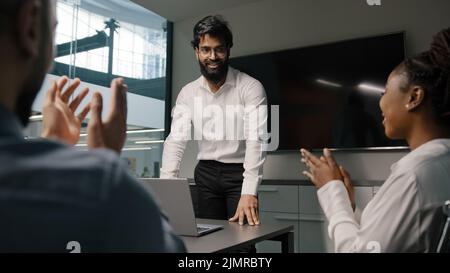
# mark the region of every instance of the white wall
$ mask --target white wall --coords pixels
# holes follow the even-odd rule
[[[164,101],[131,93],[129,92],[127,95],[128,114],[127,112],[127,124],[151,128],[164,128],[165,105]],[[106,119],[108,114],[109,114],[111,93],[110,88],[88,83],[82,82],[74,93],[73,98],[86,87],[88,87],[90,91],[78,108],[78,112],[81,112],[84,107],[91,101],[94,92],[101,92],[103,99],[102,119]],[[59,81],[60,76],[49,74],[48,73],[37,96],[32,106],[32,110],[41,112],[47,91],[51,85],[51,81]],[[86,118],[90,119],[90,112]]]
[[[234,56],[239,56],[305,46],[399,31],[406,30],[406,48],[408,56],[427,49],[433,34],[450,25],[450,0],[381,0],[382,6],[368,6],[364,0],[263,0],[254,3],[214,12],[224,16],[230,23],[234,36],[234,46],[231,53]],[[183,86],[200,75],[197,62],[190,44],[194,24],[208,14],[199,14],[199,16],[174,23],[173,89],[173,102]],[[360,152],[356,153],[340,152],[335,155],[341,164],[348,168],[354,179],[383,180],[389,173],[390,165],[404,155],[403,151],[395,152]],[[274,179],[290,179],[303,178],[300,169],[300,157],[296,152],[268,155],[264,170],[264,177]],[[196,147],[192,143],[188,145],[182,165],[181,175],[193,178],[193,169],[195,165]]]

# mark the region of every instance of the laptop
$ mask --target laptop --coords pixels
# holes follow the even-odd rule
[[[151,190],[157,199],[162,210],[169,218],[170,223],[178,235],[189,236],[200,236],[222,229],[223,225],[218,225],[200,224],[196,222],[191,194],[190,192],[188,179],[185,178],[175,179],[143,178],[139,179],[142,181],[145,187]]]

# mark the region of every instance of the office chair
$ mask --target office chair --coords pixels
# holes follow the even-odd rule
[[[438,254],[439,253],[450,253],[450,200],[447,200],[443,206],[443,211],[446,218],[446,220],[439,242],[437,249]]]

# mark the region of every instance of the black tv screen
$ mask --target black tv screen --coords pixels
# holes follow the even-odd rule
[[[385,135],[379,103],[388,75],[405,57],[404,32],[371,37],[362,38],[314,46],[233,58],[229,59],[231,66],[259,80],[265,87],[269,105],[279,105],[279,143],[278,150],[296,150],[300,148],[319,149],[326,147],[344,149],[406,146],[404,141],[388,139]]]

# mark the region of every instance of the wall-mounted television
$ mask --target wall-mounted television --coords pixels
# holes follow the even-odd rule
[[[406,142],[389,140],[385,135],[379,103],[388,75],[405,58],[404,32],[395,33],[336,42],[326,44],[240,57],[230,58],[231,66],[256,78],[265,86],[269,105],[279,105],[279,150],[298,150],[299,148],[320,149],[325,147],[341,149],[383,148],[406,147]]]

